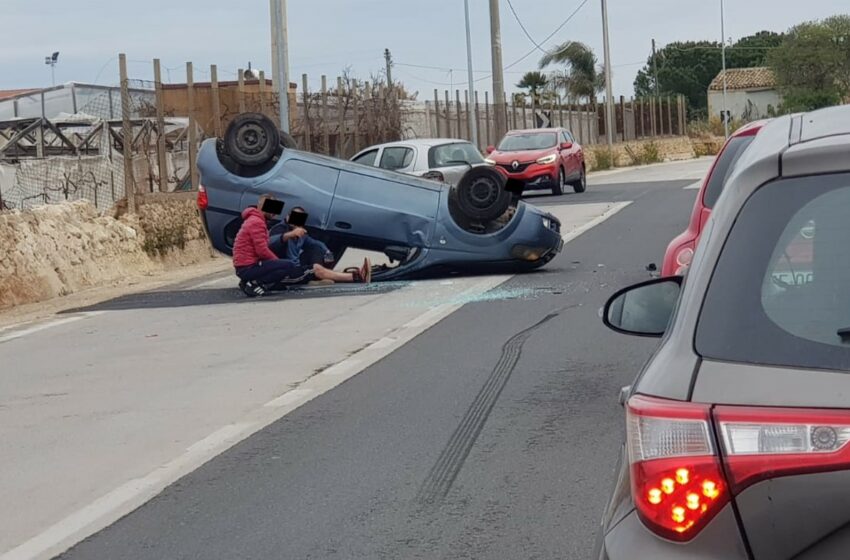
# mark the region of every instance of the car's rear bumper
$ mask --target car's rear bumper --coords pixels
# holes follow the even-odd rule
[[[683,543],[677,543],[660,538],[648,530],[642,523],[634,510],[613,527],[598,543],[596,553],[590,557],[596,560],[628,560],[641,559],[664,560],[682,560],[695,558],[725,560],[748,560],[748,555],[732,507],[728,504],[693,540]]]

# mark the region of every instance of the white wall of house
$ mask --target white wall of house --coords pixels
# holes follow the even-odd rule
[[[727,109],[731,111],[732,118],[750,121],[767,117],[769,107],[778,108],[781,102],[781,98],[778,92],[772,89],[765,90],[739,90],[727,92]],[[708,98],[709,116],[719,116],[723,108],[723,91],[708,91]]]

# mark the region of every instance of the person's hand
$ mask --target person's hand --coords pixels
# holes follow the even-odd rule
[[[282,235],[283,241],[287,241],[291,239],[301,238],[307,235],[306,229],[299,227],[297,227],[287,232]]]

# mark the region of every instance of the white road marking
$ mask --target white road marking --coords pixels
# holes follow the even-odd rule
[[[24,328],[17,330],[21,325],[14,325],[3,328],[0,332],[12,331],[8,334],[0,335],[0,344],[28,336],[32,334],[46,330],[55,327],[75,322],[84,319],[102,314],[104,312],[87,312],[81,313],[55,320],[36,324],[28,328]]]
[[[129,481],[55,524],[26,542],[0,556],[0,560],[17,560],[50,559],[91,535],[103,529],[147,502],[181,477],[192,472],[210,460],[312,400],[358,374],[462,307],[463,303],[437,305],[346,359],[308,379],[297,388],[274,399],[249,414],[239,422],[227,425],[187,448],[185,453],[156,469],[145,477]],[[568,243],[615,215],[632,202],[615,203],[602,214],[579,227],[563,235],[564,242]],[[510,280],[514,275],[502,275],[485,278],[464,291],[460,296],[468,296],[487,292]],[[100,313],[96,312],[68,318],[31,328],[26,334]],[[203,283],[210,285],[227,280],[223,278]],[[16,332],[6,336],[23,336]]]
[[[700,188],[702,184],[702,180],[693,183],[684,187],[683,190],[696,190]]]
[[[301,401],[307,397],[314,394],[314,391],[309,389],[300,389],[291,390],[276,398],[266,403],[264,407],[278,408],[279,407],[295,403]]]
[[[584,233],[606,221],[608,219],[615,215],[632,203],[632,201],[625,201],[614,204],[602,214],[579,227],[561,236],[565,244],[575,239]]]

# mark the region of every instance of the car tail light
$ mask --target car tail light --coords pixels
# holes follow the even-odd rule
[[[205,210],[209,207],[209,202],[205,187],[201,184],[198,189],[197,200],[197,205],[200,210]]]
[[[715,447],[711,429],[709,405],[664,400],[635,395],[627,403],[627,442],[629,454],[632,496],[640,518],[649,529],[661,536],[676,541],[687,541],[700,531],[729,500],[729,493]]]
[[[714,412],[723,446],[724,457],[730,482],[735,494],[761,480],[796,474],[841,470],[850,468],[850,410],[812,410],[800,409],[717,406]]]
[[[676,254],[675,260],[677,267],[675,275],[683,275],[692,262],[694,254],[694,250],[692,246],[686,246],[679,249]]]

